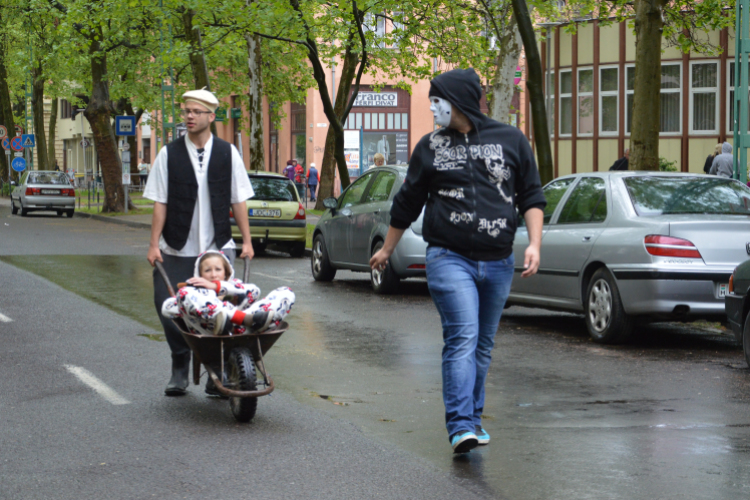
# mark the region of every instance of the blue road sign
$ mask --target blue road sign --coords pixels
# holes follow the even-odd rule
[[[24,148],[31,148],[35,147],[35,135],[33,134],[25,134],[21,136],[22,140],[22,144]]]
[[[117,136],[136,136],[136,127],[135,116],[116,116],[115,125],[115,132]]]
[[[10,138],[8,137],[6,137],[2,139],[2,147],[6,150],[10,150],[11,146],[10,145]]]
[[[26,160],[21,157],[17,157],[12,160],[11,165],[11,166],[14,171],[21,172],[25,170],[26,168]]]
[[[23,151],[22,138],[23,137],[17,136],[12,138],[11,139],[10,145],[12,150],[17,151]]]

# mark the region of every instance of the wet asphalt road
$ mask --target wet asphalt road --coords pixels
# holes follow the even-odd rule
[[[172,399],[160,395],[168,375],[168,351],[158,334],[150,291],[150,269],[144,258],[149,232],[80,218],[71,220],[45,216],[13,217],[0,205],[0,312],[15,321],[0,324],[0,386],[0,441],[5,452],[0,460],[0,498],[116,498],[196,498],[209,494],[215,498],[242,495],[263,498],[420,498],[595,499],[738,499],[750,496],[750,374],[739,349],[727,333],[700,326],[661,325],[642,327],[637,338],[627,346],[603,347],[590,342],[579,316],[518,308],[508,308],[501,323],[488,382],[484,425],[493,437],[490,445],[459,458],[452,457],[444,430],[440,389],[440,325],[424,281],[405,281],[400,294],[386,298],[371,294],[366,275],[340,272],[331,284],[312,282],[308,261],[271,253],[252,262],[252,279],[264,292],[281,285],[291,285],[298,297],[288,331],[268,355],[268,365],[278,384],[276,393],[259,401],[258,415],[251,425],[235,425],[226,403],[204,397],[198,386],[186,398]],[[70,374],[65,365],[84,366],[131,403],[110,405]]]

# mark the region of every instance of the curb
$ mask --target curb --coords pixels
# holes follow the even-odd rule
[[[118,224],[136,228],[150,228],[152,224],[133,221],[122,220],[112,217],[90,214],[83,212],[76,211],[74,215],[77,217],[94,219],[99,221]]]
[[[90,218],[99,221],[118,224],[136,228],[150,228],[152,224],[132,221],[123,220],[105,216],[76,211],[74,216],[84,218]],[[312,250],[307,248],[306,248],[303,255],[307,258],[312,258]]]

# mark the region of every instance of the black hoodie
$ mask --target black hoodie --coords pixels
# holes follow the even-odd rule
[[[511,253],[517,223],[516,206],[521,216],[530,208],[544,209],[546,204],[533,154],[526,138],[516,127],[500,123],[483,115],[480,110],[481,87],[479,78],[473,69],[449,71],[436,77],[431,83],[437,92],[470,119],[474,127],[467,135],[450,128],[441,128],[423,137],[414,149],[404,184],[394,199],[391,211],[391,225],[398,229],[406,229],[418,216],[426,202],[423,235],[428,244],[447,248],[473,260],[488,261],[506,259]]]

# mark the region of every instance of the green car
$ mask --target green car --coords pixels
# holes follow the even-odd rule
[[[304,255],[306,240],[306,212],[300,201],[296,186],[286,177],[276,173],[257,171],[250,171],[248,175],[255,194],[253,198],[249,199],[246,203],[253,246],[256,253],[263,253],[268,245],[275,245],[290,253],[292,257],[300,257]],[[233,215],[231,213],[232,236],[237,242],[242,243],[242,237]]]
[[[725,309],[728,321],[733,331],[738,342],[742,344],[746,361],[750,367],[750,293],[750,259],[741,264],[735,269],[730,278],[728,288],[728,292],[725,297]],[[750,241],[746,245],[746,250],[750,255]]]

